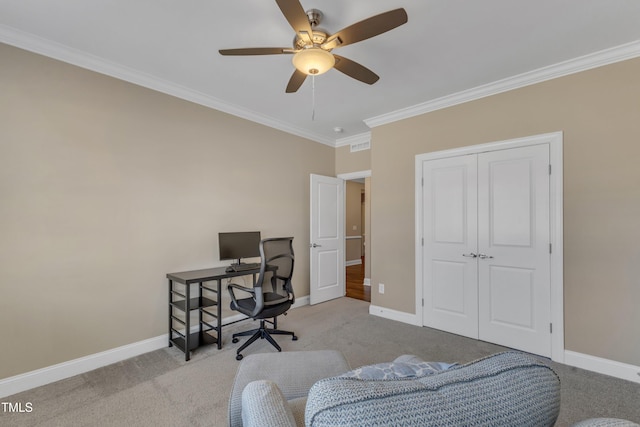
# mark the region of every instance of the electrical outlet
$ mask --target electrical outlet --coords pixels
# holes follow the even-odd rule
[[[386,286],[382,283],[379,283],[379,287],[378,291],[380,294],[384,294],[385,290],[384,287]]]

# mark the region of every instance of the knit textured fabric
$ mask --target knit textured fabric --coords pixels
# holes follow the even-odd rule
[[[431,375],[385,380],[365,380],[354,378],[334,377],[318,381],[310,390],[305,413],[305,425],[314,427],[337,426],[414,426],[471,425],[491,427],[511,426],[553,426],[558,416],[560,408],[560,380],[552,369],[532,356],[516,352],[504,352]]]

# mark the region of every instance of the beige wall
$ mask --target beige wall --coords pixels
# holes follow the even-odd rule
[[[371,150],[364,150],[351,153],[349,146],[335,148],[336,166],[336,174],[341,174],[355,172],[366,171],[371,169]]]
[[[371,159],[372,171],[372,304],[410,313],[415,313],[414,210],[414,161],[417,154],[564,130],[564,245],[565,349],[640,366],[640,309],[640,225],[640,78],[640,59],[634,59],[501,94],[375,128],[373,132]],[[378,294],[376,284],[386,283],[385,294]]]
[[[362,217],[362,206],[361,199],[364,188],[364,184],[352,181],[347,181],[346,184],[345,229],[345,236],[362,236],[363,230]],[[347,239],[345,247],[346,249],[346,261],[360,260],[362,255],[362,239]]]
[[[333,148],[111,78],[0,44],[0,301],[1,342],[0,379],[165,334],[167,330],[167,288],[165,273],[227,264],[218,260],[217,233],[221,231],[261,230],[264,236],[293,235],[297,259],[293,285],[297,296],[308,295],[309,173],[335,174],[335,152]]]

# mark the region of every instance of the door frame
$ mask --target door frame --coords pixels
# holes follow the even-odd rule
[[[416,322],[423,327],[423,284],[422,280],[423,264],[423,248],[422,243],[424,232],[422,225],[423,212],[422,187],[422,165],[424,161],[484,152],[535,145],[548,144],[550,157],[550,193],[550,240],[551,248],[550,261],[551,299],[550,303],[552,328],[551,341],[551,357],[553,361],[564,363],[564,293],[563,270],[563,131],[500,141],[416,155],[415,160],[415,244]]]
[[[373,175],[371,170],[363,170],[354,172],[338,174],[337,177],[343,179],[345,187],[346,185],[346,181],[357,179],[369,178]],[[368,251],[371,255],[371,234],[373,233],[368,233],[366,243],[369,247]],[[366,269],[365,271],[364,286],[370,286],[370,278],[366,278]],[[345,207],[346,205],[346,187],[343,192],[345,195]],[[371,260],[366,258],[365,262],[368,262],[371,267]],[[371,230],[371,224],[365,225],[367,227]],[[345,266],[345,271],[342,273],[346,274],[346,263]],[[371,197],[370,194],[364,197]]]

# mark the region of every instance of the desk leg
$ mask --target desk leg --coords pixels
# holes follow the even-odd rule
[[[199,282],[198,287],[198,313],[199,313],[198,317],[199,323],[198,335],[199,343],[202,343],[203,337],[203,313],[202,309],[203,305],[202,296],[202,288],[203,282]]]
[[[170,278],[168,281],[168,338],[168,347],[173,347],[172,338],[172,326],[173,328],[172,319],[173,315],[172,306],[172,298],[173,282]]]
[[[221,320],[222,314],[222,296],[221,292],[222,288],[222,279],[218,278],[217,281],[217,317],[216,321],[217,341],[217,348],[220,349],[222,348],[222,318]]]
[[[190,286],[189,282],[184,286],[186,287],[185,294],[186,295],[185,308],[185,361],[190,361],[190,334],[191,336],[190,329]]]

